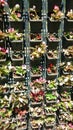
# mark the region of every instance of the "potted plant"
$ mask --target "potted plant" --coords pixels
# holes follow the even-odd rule
[[[51,126],[54,126],[56,122],[55,123],[55,119],[56,121],[55,116],[48,116],[50,117],[46,117],[44,121],[46,129],[47,128]]]
[[[21,19],[21,12],[20,5],[19,4],[15,4],[13,8],[11,9],[10,10],[10,14],[9,19],[12,21],[20,21]]]
[[[67,32],[64,32],[64,36],[67,41],[73,41],[73,32],[71,31]]]
[[[33,7],[29,9],[30,16],[30,20],[39,20],[40,18],[37,13],[35,4]]]
[[[73,20],[73,10],[71,9],[67,12],[66,16],[68,20]]]
[[[10,104],[12,104],[12,108],[18,107],[16,108],[22,108],[28,104],[28,98],[25,92],[25,94],[23,93],[13,93],[15,92],[11,93],[9,100],[10,98]]]
[[[55,92],[47,92],[46,91],[45,96],[46,103],[53,102],[57,101],[58,93],[57,92],[53,93]]]
[[[7,49],[0,47],[0,61],[5,61],[6,59],[6,58],[8,51]]]
[[[58,51],[56,50],[48,50],[47,53],[47,58],[50,59],[58,59]]]
[[[61,101],[67,101],[71,100],[71,96],[70,92],[64,91],[61,93]]]
[[[13,51],[12,54],[12,60],[14,61],[17,60],[15,61],[19,60],[23,60],[23,56],[22,53],[15,51]]]
[[[11,84],[10,87],[11,92],[14,92],[12,91],[17,92],[24,92],[28,89],[27,88],[23,82],[21,82],[17,81],[15,84]]]
[[[61,113],[59,116],[59,121],[62,125],[63,122],[63,124],[67,124],[68,122],[72,122],[73,117],[72,119],[73,116],[72,113],[68,111],[69,112]]]
[[[68,101],[62,102],[63,101],[59,102],[58,106],[59,104],[59,110],[62,114],[63,113],[70,111],[71,113],[72,109],[72,101]]]
[[[73,72],[73,62],[66,62],[65,66],[63,68],[63,73],[65,74],[69,74]]]
[[[41,66],[32,66],[31,68],[31,72],[32,76],[40,76],[41,74],[42,69]]]
[[[10,72],[10,71],[7,65],[2,65],[0,68],[0,75],[1,79],[3,77],[8,77],[8,76]]]
[[[17,119],[17,129],[20,130],[27,130],[27,124],[26,119],[20,118],[22,119]]]
[[[21,33],[18,32],[20,31],[13,29],[15,28],[9,28],[7,32],[6,31],[6,36],[9,37],[9,38],[11,41],[16,40],[14,41],[21,40],[22,40],[23,36],[23,34]]]
[[[26,110],[28,110],[28,106],[26,105],[24,105],[24,106],[20,108],[15,106],[12,110],[13,110],[14,117],[18,119],[25,119],[27,116],[28,111]]]
[[[41,34],[39,33],[31,33],[30,36],[30,40],[33,41],[38,41],[36,40],[40,41],[41,39]]]
[[[36,129],[35,130],[41,129],[43,124],[43,120],[41,118],[39,119],[31,119],[30,121],[30,125],[32,129],[32,130]]]
[[[17,129],[17,122],[14,118],[14,120],[11,121],[13,122],[9,122],[9,126],[8,129],[11,130]]]
[[[69,87],[69,89],[72,85],[73,76],[71,75],[66,75],[68,76],[63,75],[62,76],[58,78],[58,85],[62,87],[63,88]]]
[[[31,84],[31,88],[35,87],[40,89],[40,91],[43,87],[43,86],[46,82],[47,81],[43,78],[41,77],[39,78],[38,78],[32,81]]]
[[[43,86],[46,82],[46,80],[42,78],[38,78],[40,79],[36,79],[32,81],[30,86],[31,88],[29,89],[31,89],[30,93],[31,91],[30,96],[30,100],[31,98],[32,103],[36,105],[41,103],[43,101],[44,93]]]
[[[47,47],[45,42],[40,43],[42,44],[37,45],[34,47],[30,47],[30,59],[33,60],[39,58],[44,54],[46,53],[46,47]]]
[[[29,110],[30,116],[35,119],[41,117],[43,113],[43,111],[42,107],[36,106],[34,107],[30,107]]]
[[[16,78],[21,78],[25,77],[26,69],[26,65],[21,65],[23,66],[17,66],[13,67],[15,66],[12,67],[13,73],[13,77]]]
[[[50,63],[47,67],[47,74],[50,75],[57,75],[57,68],[54,64]]]
[[[60,10],[59,6],[55,5],[53,9],[53,13],[51,13],[50,20],[53,21],[58,21],[63,19],[64,17],[64,13]]]
[[[0,40],[4,40],[4,39],[6,36],[6,34],[0,30]]]
[[[4,83],[6,84],[2,85],[4,84],[0,85],[0,94],[4,94],[9,92],[10,88],[9,84]]]
[[[47,81],[46,90],[56,90],[58,85],[58,82],[55,80],[49,80]]]
[[[64,124],[59,124],[56,128],[56,130],[63,130],[67,129],[68,130],[72,130],[73,129],[72,122],[71,124],[71,128],[67,122],[67,124],[65,123],[66,124],[62,123]]]
[[[0,15],[2,15],[6,14],[10,12],[9,10],[9,6],[7,2],[4,0],[0,0]]]
[[[72,49],[73,51],[73,46],[68,46],[67,49],[63,49],[64,57],[65,55],[66,59],[70,59],[73,58],[73,53]]]
[[[31,91],[30,96],[30,100],[32,105],[35,106],[33,105],[37,106],[35,105],[40,105],[42,103],[44,94],[43,90],[39,90],[37,93],[35,89],[34,93],[33,91]]]
[[[58,108],[58,105],[56,104],[50,104],[50,106],[48,105],[45,106],[45,112],[46,116],[49,115],[47,116],[55,114]]]
[[[5,120],[1,120],[0,123],[0,129],[3,129],[8,130],[6,129],[10,130],[10,124],[12,123],[11,119],[7,119]]]
[[[6,119],[6,120],[10,118],[12,115],[12,110],[9,109],[4,107],[5,108],[1,108],[0,111],[0,118],[4,120]]]
[[[57,33],[50,33],[49,32],[48,37],[49,42],[59,42],[60,40],[60,39]]]

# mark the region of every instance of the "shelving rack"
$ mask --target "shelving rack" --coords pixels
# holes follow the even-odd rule
[[[1,17],[0,15],[0,25],[1,25],[0,29],[5,33],[7,33],[9,29],[18,29],[19,33],[23,33],[23,39],[21,40],[11,40],[9,36],[2,40],[0,40],[0,47],[6,51],[7,49],[7,53],[6,56],[4,60],[0,59],[0,70],[4,62],[7,66],[7,71],[10,70],[8,74],[2,78],[3,75],[0,76],[0,95],[1,101],[0,106],[0,110],[2,114],[0,112],[0,120],[1,118],[0,126],[0,130],[4,129],[5,130],[9,130],[7,129],[14,130],[49,130],[49,129],[53,130],[68,129],[72,130],[72,129],[68,127],[69,123],[73,123],[72,121],[73,117],[72,117],[73,93],[73,72],[68,74],[64,73],[63,69],[65,69],[60,65],[64,62],[68,63],[69,61],[72,62],[73,58],[71,59],[66,58],[64,54],[63,49],[67,49],[68,46],[73,46],[73,38],[72,41],[65,39],[64,35],[65,31],[72,31],[73,20],[67,21],[66,16],[68,10],[70,10],[70,6],[72,8],[73,3],[71,0],[68,6],[68,0],[39,0],[25,0],[13,0],[13,3],[11,0],[7,0],[7,1],[9,5],[8,11],[9,13],[9,8],[13,8],[16,4],[20,4],[21,10],[19,13],[21,13],[21,20],[17,21],[18,20],[10,20],[10,14],[6,13]],[[64,13],[64,17],[63,19],[58,21],[50,19],[51,14],[55,5],[60,8],[63,13]],[[16,71],[16,69],[17,65],[19,67],[23,67],[23,72],[25,69],[25,74],[19,78],[20,77],[14,78],[15,74],[14,67]],[[45,45],[43,50],[45,50],[44,53],[39,56],[39,57],[34,55],[33,54],[34,58],[30,56],[34,52],[36,47],[39,53],[41,49],[40,45],[43,45],[41,44]],[[49,37],[50,34],[55,34],[58,36],[59,40],[51,41]],[[57,51],[57,53],[56,57],[49,57],[48,55],[49,51],[53,51],[51,52]],[[21,58],[19,59],[13,58],[13,54],[17,54],[15,53],[21,54]],[[55,65],[56,72],[49,72],[50,67],[55,67],[52,65]],[[35,14],[36,14],[38,18],[36,19],[32,17],[31,16],[30,11]],[[70,84],[67,85],[65,84],[68,79]],[[64,92],[65,92],[69,95],[64,96]],[[71,115],[68,119],[67,115]],[[64,125],[64,129],[60,127]],[[3,126],[4,122],[5,123],[7,124]],[[37,36],[40,37],[38,40]],[[34,38],[31,38],[31,34],[32,36]],[[36,70],[36,73],[33,71]],[[67,109],[66,107],[65,105],[67,105]],[[5,63],[8,62],[8,64]],[[10,68],[13,67],[12,69]],[[62,78],[63,75],[63,80]],[[3,116],[4,113],[4,118]],[[63,117],[64,114],[64,119]]]

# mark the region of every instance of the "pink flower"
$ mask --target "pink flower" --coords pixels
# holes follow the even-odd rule
[[[59,8],[56,4],[54,7],[54,11],[55,10],[59,11]]]
[[[6,4],[8,3],[4,1],[6,0],[0,0],[0,4],[3,6]]]
[[[10,32],[14,32],[14,28],[10,28],[9,27],[8,32],[12,33]]]
[[[21,15],[20,12],[19,14],[18,12],[17,15],[20,19]]]

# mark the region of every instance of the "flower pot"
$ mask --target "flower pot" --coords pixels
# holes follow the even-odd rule
[[[15,50],[18,51],[23,50],[23,40],[19,40],[17,41],[12,41],[11,44],[12,50],[15,51]]]
[[[52,22],[56,22],[61,23],[61,22],[64,18],[58,20],[54,20],[49,17],[49,21]]]

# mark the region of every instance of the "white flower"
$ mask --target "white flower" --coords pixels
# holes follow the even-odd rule
[[[39,46],[38,51],[39,52],[41,52],[41,48]]]
[[[67,82],[69,79],[67,76],[64,80],[64,82]]]

